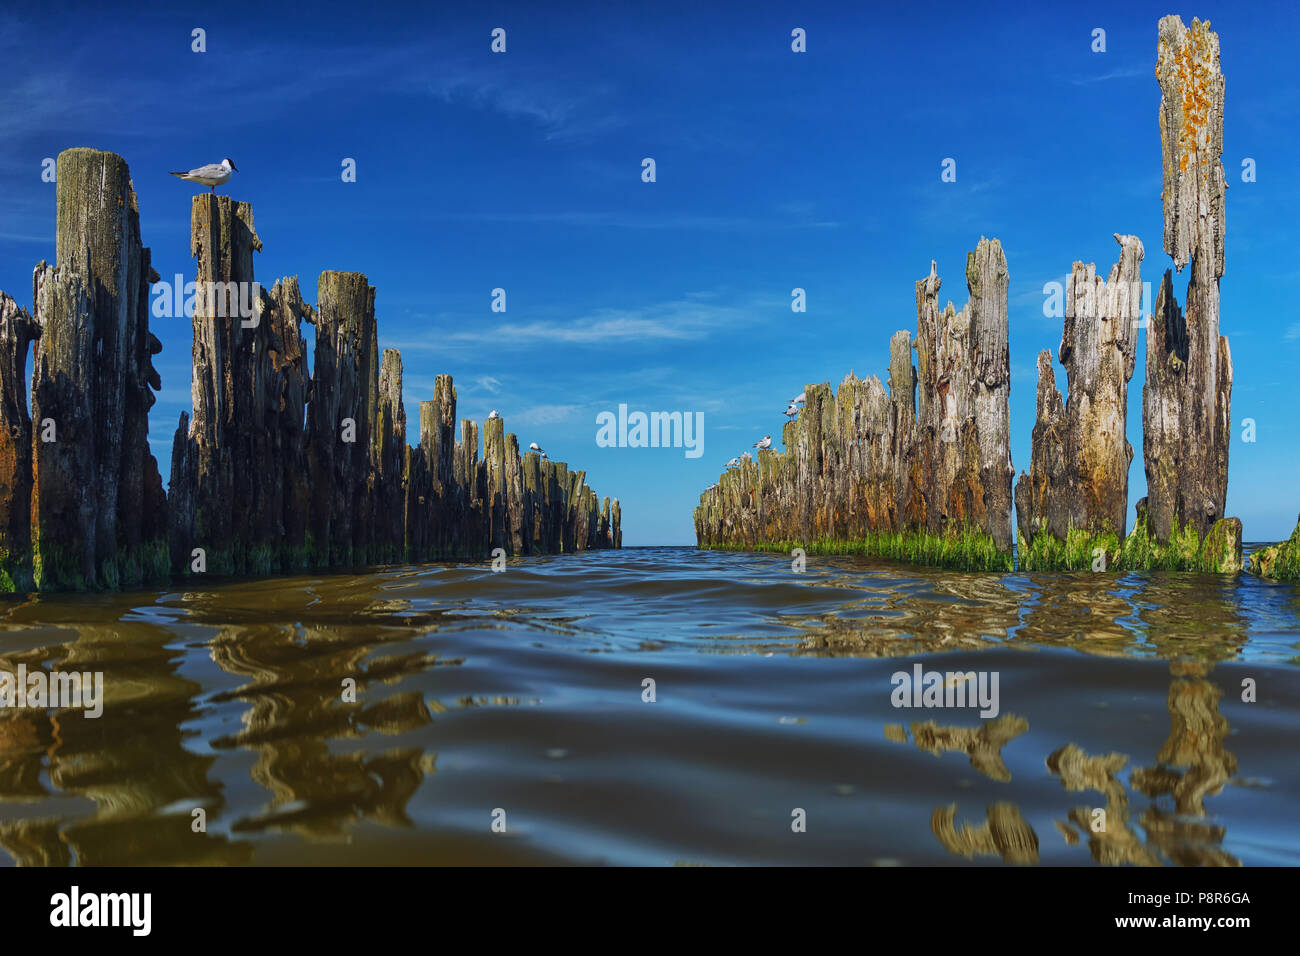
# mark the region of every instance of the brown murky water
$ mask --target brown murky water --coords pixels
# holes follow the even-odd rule
[[[782,557],[649,548],[514,561],[499,575],[482,566],[440,565],[108,595],[16,598],[0,604],[0,670],[103,671],[106,702],[98,720],[73,709],[0,709],[0,861],[24,864],[840,863],[845,864],[1300,864],[1300,593],[1259,579],[1155,574],[968,575],[906,568],[855,558],[814,558],[800,575]],[[998,716],[982,719],[972,707],[895,708],[891,674],[922,669],[997,676]],[[344,679],[356,680],[356,702],[343,700]],[[206,811],[206,831],[195,832],[194,809]],[[643,700],[644,679],[654,680],[655,701]]]

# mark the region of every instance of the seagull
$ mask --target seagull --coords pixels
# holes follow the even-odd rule
[[[770,434],[754,444],[753,447],[761,450],[765,450],[770,448],[772,441]]]
[[[787,418],[793,419],[799,412],[799,408],[792,402],[784,412]]]
[[[726,467],[730,468],[738,466],[740,462],[738,457],[733,457],[729,462],[728,460]]]
[[[230,180],[232,173],[238,171],[231,158],[224,158],[220,164],[209,164],[185,172],[173,171],[169,173],[184,180],[198,183],[210,187],[214,195],[216,185],[223,185]]]
[[[544,459],[545,457],[545,452],[536,442],[532,442],[529,446],[529,451],[537,452],[541,454]]]
[[[797,403],[806,403],[806,392],[802,391],[799,394],[790,400],[790,404],[793,405]]]
[[[493,409],[488,416],[489,420],[501,418],[497,410]]]
[[[752,456],[750,452],[746,451],[740,456],[742,460],[747,462],[752,460]]]

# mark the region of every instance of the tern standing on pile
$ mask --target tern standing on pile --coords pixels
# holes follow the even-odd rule
[[[231,159],[227,157],[218,164],[209,164],[185,172],[173,171],[169,173],[184,180],[198,183],[211,188],[214,195],[216,186],[223,185],[230,180],[232,174],[238,170]]]

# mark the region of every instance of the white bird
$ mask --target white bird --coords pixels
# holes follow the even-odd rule
[[[750,452],[746,451],[740,456],[743,461],[752,461],[752,456]]]
[[[772,441],[770,434],[754,444],[753,447],[761,450],[765,450],[770,448]]]
[[[802,391],[799,394],[790,400],[791,405],[798,403],[802,403],[806,402],[806,392]]]
[[[733,467],[737,467],[739,464],[739,457],[733,457],[729,462],[728,460],[726,467],[730,468]]]
[[[170,174],[184,180],[198,183],[205,186],[209,186],[215,195],[215,186],[223,185],[230,180],[232,173],[238,170],[230,158],[224,158],[220,164],[209,164],[185,172],[173,171]]]
[[[493,409],[488,416],[489,420],[500,418],[500,416],[497,411],[498,410]]]
[[[536,442],[532,442],[529,446],[529,450],[531,451],[540,453],[545,458],[545,452]]]
[[[792,403],[784,412],[787,418],[793,418],[799,414],[799,407]]]

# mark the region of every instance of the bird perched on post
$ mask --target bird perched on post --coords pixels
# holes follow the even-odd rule
[[[739,457],[734,457],[728,461],[726,467],[730,468],[739,466],[740,462]]]
[[[233,172],[238,171],[232,160],[227,157],[218,164],[210,164],[193,169],[186,172],[174,171],[169,173],[184,180],[194,182],[210,187],[213,195],[217,185],[223,185],[230,180]]]
[[[773,440],[769,434],[752,446],[757,449],[764,450],[769,449]]]
[[[488,416],[489,420],[500,418],[500,416],[497,411],[498,410],[493,409]]]
[[[540,453],[544,458],[546,454],[542,448],[536,442],[532,442],[529,446],[529,450],[531,451]]]
[[[806,403],[806,392],[802,391],[799,394],[790,400],[790,404],[793,405],[797,403]]]

